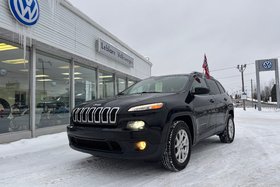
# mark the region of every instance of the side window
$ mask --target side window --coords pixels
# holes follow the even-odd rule
[[[198,77],[194,77],[194,80],[192,86],[192,90],[194,90],[194,89],[199,87],[208,88],[204,79]]]
[[[215,81],[207,79],[206,81],[210,89],[210,93],[211,95],[215,95],[220,94],[220,90],[219,90],[218,86]]]
[[[221,92],[221,93],[225,93],[226,92],[224,88],[221,84],[220,82],[216,81],[216,83],[217,83],[219,88]]]

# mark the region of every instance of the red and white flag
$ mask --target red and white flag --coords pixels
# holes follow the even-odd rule
[[[207,60],[206,54],[204,54],[204,60],[202,68],[204,69],[204,74],[205,74],[207,79],[210,79],[210,74]]]

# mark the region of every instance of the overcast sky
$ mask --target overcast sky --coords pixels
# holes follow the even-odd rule
[[[255,67],[252,63],[257,59],[280,57],[280,0],[163,0],[92,0],[88,1],[74,0],[69,0],[72,4],[86,14],[103,27],[140,53],[144,56],[148,56],[153,64],[152,71],[152,75],[158,75],[180,73],[188,73],[194,71],[202,72],[203,55],[206,53],[211,74],[216,78],[221,81],[228,91],[232,92],[241,89],[241,80],[239,71],[235,68],[222,71],[214,71],[219,69],[235,67],[239,64],[250,64],[245,72],[245,81],[246,89],[250,89],[250,79],[255,79]],[[274,74],[272,72],[260,74],[264,84],[274,78]]]

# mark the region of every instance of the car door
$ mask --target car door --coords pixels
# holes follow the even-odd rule
[[[211,118],[213,107],[213,96],[209,94],[202,94],[200,95],[194,95],[193,102],[192,100],[192,105],[196,122],[197,126],[197,130],[198,140],[203,139],[207,137],[213,132],[214,128],[214,127],[211,123]],[[194,92],[195,88],[201,87],[208,88],[206,83],[204,79],[203,78],[195,77],[191,87],[191,92]]]
[[[210,122],[214,127],[214,129],[218,129],[217,128],[217,127],[224,124],[224,104],[222,94],[218,86],[218,85],[215,80],[210,79],[206,79],[207,84],[210,90],[210,95],[214,96],[213,97],[214,102],[213,103],[212,117]],[[213,132],[214,134],[216,130]]]
[[[230,98],[225,91],[225,90],[221,84],[217,81],[216,82],[219,88],[221,93],[217,98],[218,102],[219,102],[218,109],[219,110],[217,114],[217,120],[216,131],[219,132],[223,130],[224,130],[226,123],[227,118],[228,104],[230,102]]]

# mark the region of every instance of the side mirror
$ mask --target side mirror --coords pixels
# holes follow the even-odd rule
[[[202,87],[198,87],[194,89],[192,93],[195,95],[198,95],[209,94],[210,90],[208,88]]]

